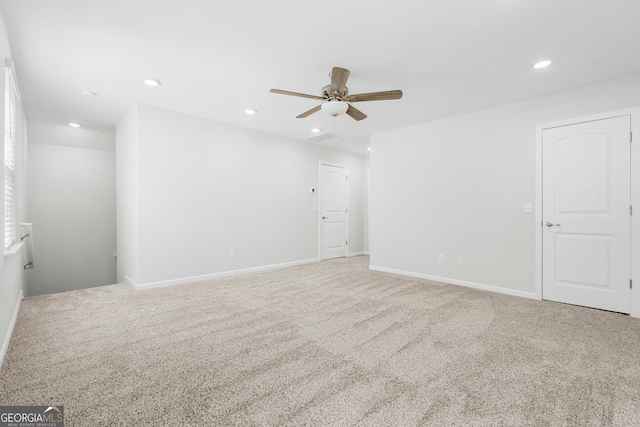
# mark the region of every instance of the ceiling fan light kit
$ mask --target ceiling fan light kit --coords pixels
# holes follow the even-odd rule
[[[331,74],[331,83],[323,87],[321,91],[322,95],[318,96],[276,89],[271,89],[270,92],[280,94],[313,99],[323,101],[323,103],[297,116],[297,118],[304,118],[316,112],[321,110],[326,114],[333,117],[341,115],[345,113],[357,121],[364,120],[367,116],[359,110],[349,104],[354,102],[402,99],[402,90],[396,90],[350,95],[346,83],[351,71],[338,67],[333,67]]]
[[[349,108],[349,104],[343,101],[330,99],[321,105],[321,108],[324,113],[330,116],[335,117],[346,113]]]

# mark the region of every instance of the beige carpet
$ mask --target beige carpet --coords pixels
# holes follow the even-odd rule
[[[367,270],[368,257],[356,257],[213,281],[139,292],[123,284],[24,299],[0,378],[0,405],[64,405],[68,426],[410,426],[640,426],[640,321],[627,316],[548,302],[541,302]]]

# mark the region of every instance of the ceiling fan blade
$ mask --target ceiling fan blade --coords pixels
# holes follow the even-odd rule
[[[312,114],[320,110],[321,109],[321,105],[319,105],[315,107],[295,117],[298,118],[303,118],[307,117]]]
[[[313,95],[304,94],[300,93],[282,90],[276,89],[271,89],[270,92],[273,93],[287,95],[307,98],[319,100],[325,100],[325,98]]]
[[[403,94],[401,90],[392,90],[390,91],[386,91],[369,93],[350,95],[346,98],[346,101],[351,102],[373,101],[382,100],[388,100],[401,99]]]
[[[331,75],[331,87],[335,90],[341,91],[346,85],[346,83],[350,74],[349,70],[338,67],[333,67]]]
[[[346,112],[347,116],[348,115],[357,121],[363,120],[368,116],[364,114],[364,113],[354,107],[350,105]]]

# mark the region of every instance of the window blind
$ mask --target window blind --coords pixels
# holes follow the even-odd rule
[[[17,92],[12,68],[6,66],[5,71],[5,110],[4,155],[4,191],[5,213],[5,250],[9,249],[16,241],[16,147],[16,114]]]

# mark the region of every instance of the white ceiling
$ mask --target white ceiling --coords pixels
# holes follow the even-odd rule
[[[29,120],[59,123],[79,122],[86,128],[113,132],[119,119],[134,102],[138,101],[257,130],[298,139],[309,137],[314,126],[340,137],[321,144],[364,153],[370,134],[640,73],[640,0],[396,0],[387,2],[351,1],[250,0],[246,1],[214,0],[0,0],[0,7],[6,21],[24,103]],[[313,100],[268,93],[274,88],[319,95],[333,65],[351,70],[348,86],[351,94],[401,88],[405,96],[400,100],[357,103],[357,107],[370,117],[358,123],[347,116],[331,118],[319,112],[303,120],[294,117],[318,104]],[[555,63],[547,69],[533,70],[533,62],[552,57]],[[141,82],[146,76],[160,79],[163,85],[152,89]],[[259,113],[251,117],[244,113],[245,108],[256,108]],[[82,89],[94,90],[99,96],[82,96]]]

